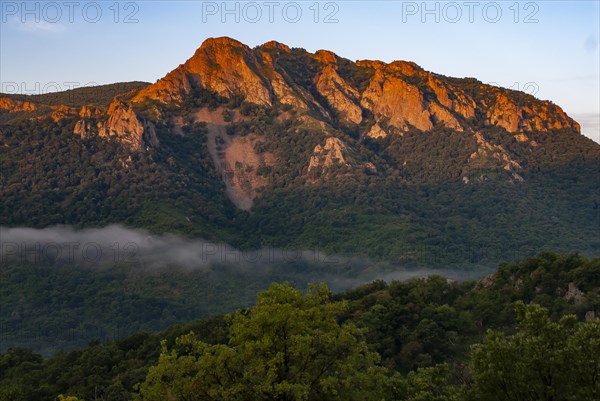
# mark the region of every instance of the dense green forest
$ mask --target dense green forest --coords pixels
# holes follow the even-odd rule
[[[520,262],[500,265],[496,273],[480,281],[457,282],[438,276],[386,283],[378,281],[333,295],[325,285],[312,286],[304,293],[287,284],[273,285],[259,296],[255,306],[227,315],[176,325],[160,333],[141,332],[115,341],[91,341],[86,349],[62,353],[46,358],[23,348],[13,348],[0,356],[0,400],[55,400],[59,394],[86,400],[251,400],[255,399],[320,400],[491,400],[596,400],[600,394],[600,325],[597,318],[600,308],[600,258],[589,259],[573,254],[558,255],[545,253]]]
[[[187,136],[176,138],[170,135],[161,136],[161,153],[130,153],[116,141],[93,137],[84,140],[73,135],[71,124],[55,125],[48,119],[45,124],[29,120],[23,120],[3,131],[2,145],[10,148],[11,152],[2,152],[2,204],[0,208],[0,220],[7,226],[25,225],[35,227],[44,227],[55,224],[70,224],[78,227],[103,225],[110,222],[119,222],[134,226],[148,227],[156,231],[183,232],[209,239],[216,238],[227,240],[236,215],[235,207],[225,197],[222,190],[223,184],[206,156],[205,131],[201,126],[191,130]]]
[[[226,259],[218,257],[214,262],[190,266],[155,266],[149,264],[148,258],[124,258],[119,264],[91,263],[67,263],[63,260],[24,261],[17,258],[5,258],[0,273],[1,334],[0,353],[11,347],[27,347],[46,356],[62,351],[84,347],[89,341],[115,339],[141,331],[158,331],[177,323],[226,313],[252,304],[257,292],[267,289],[272,282],[288,282],[303,290],[308,282],[326,282],[337,292],[386,274],[411,275],[410,271],[403,272],[388,264],[373,264],[314,254],[302,258],[291,252],[283,259],[264,250],[259,259],[253,254],[244,254],[232,251]],[[480,271],[463,273],[466,275],[481,275]]]
[[[547,250],[595,255],[600,249],[597,228],[600,223],[599,148],[573,131],[530,134],[544,146],[530,149],[501,129],[489,126],[484,135],[528,161],[522,173],[523,182],[515,181],[500,165],[490,164],[467,167],[456,160],[472,153],[475,139],[441,127],[425,134],[416,130],[382,139],[359,138],[345,126],[334,127],[334,133],[360,152],[357,158],[368,158],[378,172],[352,167],[333,167],[333,171],[307,172],[307,162],[314,147],[322,141],[322,131],[302,124],[300,116],[280,122],[277,116],[286,111],[280,106],[265,109],[238,99],[225,99],[200,89],[177,109],[149,104],[137,106],[158,112],[162,117],[154,122],[161,146],[131,153],[116,140],[96,137],[81,139],[72,133],[76,116],[58,121],[22,119],[3,125],[0,136],[2,173],[0,220],[4,226],[46,227],[60,223],[86,227],[115,223],[225,242],[243,249],[267,246],[318,249],[331,253],[362,256],[410,265],[467,268],[491,266],[503,260],[515,260]],[[225,194],[225,186],[207,151],[207,128],[203,122],[183,126],[184,135],[173,134],[170,121],[177,116],[185,118],[200,107],[233,109],[245,118],[228,126],[233,135],[243,136],[258,131],[264,139],[256,144],[256,152],[273,152],[286,163],[257,167],[268,180],[250,212],[237,209]],[[471,179],[467,186],[460,177]],[[334,174],[344,179],[329,179]]]

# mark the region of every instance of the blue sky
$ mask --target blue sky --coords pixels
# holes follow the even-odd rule
[[[96,83],[100,84],[136,80],[154,82],[191,56],[206,37],[230,36],[254,47],[271,39],[309,50],[328,49],[348,59],[410,60],[431,71],[455,77],[476,77],[482,81],[523,90],[558,104],[583,125],[585,134],[600,142],[598,123],[600,117],[599,42],[599,1],[593,1],[472,1],[439,2],[405,1],[277,1],[235,2],[187,1],[27,2],[2,0],[0,4],[0,74],[1,92],[38,92]]]

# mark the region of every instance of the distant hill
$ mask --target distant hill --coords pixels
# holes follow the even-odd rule
[[[70,90],[36,95],[6,94],[0,93],[0,97],[50,106],[58,106],[63,105],[71,107],[80,107],[86,105],[91,105],[107,107],[113,100],[117,96],[121,96],[132,91],[136,92],[146,87],[150,83],[140,82],[123,82],[105,85],[81,87]]]

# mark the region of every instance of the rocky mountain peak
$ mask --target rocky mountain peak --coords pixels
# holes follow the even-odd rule
[[[139,102],[149,98],[165,103],[176,102],[180,101],[195,88],[201,87],[214,92],[222,96],[229,97],[240,94],[246,97],[247,101],[261,105],[271,105],[270,91],[262,77],[255,72],[258,61],[250,48],[242,43],[227,37],[207,39],[189,60],[185,64],[181,65],[155,84],[143,89],[132,101]]]
[[[320,50],[313,54],[272,41],[253,49],[234,39],[222,37],[207,39],[191,58],[156,83],[142,90],[132,101],[139,102],[149,98],[165,103],[180,102],[196,88],[206,89],[224,97],[242,95],[247,102],[267,106],[280,103],[306,110],[316,109],[326,121],[333,116],[327,110],[333,110],[345,124],[361,124],[365,113],[372,115],[375,123],[384,120],[391,129],[385,131],[403,133],[412,127],[424,132],[440,126],[460,131],[472,131],[476,116],[483,116],[484,120],[475,123],[501,127],[511,133],[517,134],[529,131],[546,131],[554,129],[579,129],[578,124],[568,117],[558,106],[521,95],[515,92],[479,83],[475,91],[470,80],[452,79],[425,71],[414,62],[396,61],[389,63],[367,60],[353,62],[342,58],[327,50]],[[306,86],[307,79],[313,82],[319,97]],[[312,76],[298,77],[298,72],[304,70]],[[308,67],[311,58],[319,62],[317,66]],[[270,49],[278,49],[283,51],[273,53]]]
[[[288,46],[279,42],[273,40],[267,42],[260,46],[259,47],[259,48],[266,49],[277,49],[286,52],[290,52],[291,50]]]
[[[332,52],[327,50],[317,50],[313,57],[317,60],[320,61],[325,64],[333,64],[337,63],[338,59],[338,58],[335,53]]]
[[[249,47],[241,42],[229,37],[215,37],[207,38],[201,45],[197,52],[203,50],[205,51],[209,49],[217,49],[215,50],[226,48],[236,48],[245,49],[249,50]]]
[[[386,66],[388,71],[397,72],[401,73],[403,75],[412,76],[424,72],[424,70],[414,62],[400,61],[394,61]]]

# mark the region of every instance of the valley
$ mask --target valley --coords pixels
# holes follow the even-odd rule
[[[274,41],[251,47],[229,37],[207,38],[190,58],[153,83],[134,81],[35,95],[0,93],[0,401],[110,401],[255,400],[555,401],[596,400],[600,392],[600,281],[600,145],[581,134],[580,124],[555,103],[467,77],[456,78],[429,71],[410,61],[349,60],[328,50],[309,51]]]

